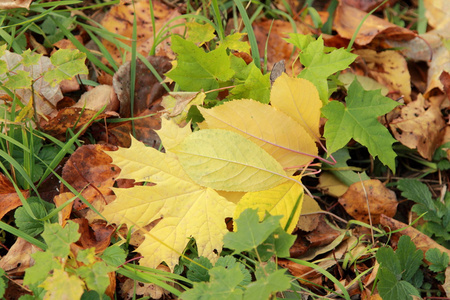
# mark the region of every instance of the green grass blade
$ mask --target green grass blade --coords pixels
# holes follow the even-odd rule
[[[0,221],[0,228],[12,234],[25,240],[38,247],[45,251],[46,249],[47,251],[47,245],[31,236],[25,233],[24,233],[18,229],[7,224],[2,221]]]
[[[241,0],[233,0],[236,5],[241,15],[248,37],[252,52],[252,57],[255,64],[258,68],[259,70],[261,67],[260,56],[256,39],[256,37],[253,30],[252,25],[249,19],[246,11],[243,5]]]

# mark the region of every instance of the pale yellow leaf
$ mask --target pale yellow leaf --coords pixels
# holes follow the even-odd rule
[[[289,221],[289,225],[286,231],[290,233],[294,230],[297,224],[302,208],[303,199],[304,195],[303,188],[300,182],[300,176],[295,176],[290,180],[270,189],[256,192],[250,192],[244,195],[237,205],[233,218],[237,219],[244,210],[248,208],[257,209],[260,220],[262,221],[267,211],[271,215],[283,215],[283,217],[280,221],[281,227],[285,228]]]
[[[166,118],[161,118],[162,124],[160,130],[155,130],[160,138],[165,150],[170,151],[174,147],[178,145],[187,136],[192,133],[190,127],[190,123],[181,128],[177,125],[174,121],[165,119]]]
[[[190,237],[195,237],[199,253],[211,259],[215,258],[214,249],[221,253],[223,235],[227,232],[225,218],[232,216],[235,205],[219,195],[213,190],[198,185],[189,178],[174,155],[170,156],[147,147],[134,139],[131,147],[127,149],[122,148],[114,152],[107,152],[113,159],[113,163],[122,168],[120,178],[132,178],[139,181],[147,180],[157,184],[152,186],[137,186],[127,189],[113,189],[117,197],[111,204],[107,205],[102,213],[109,222],[118,224],[125,223],[129,228],[133,225],[135,230],[143,227],[154,220],[162,218],[160,222],[146,235],[146,240],[138,250],[144,257],[141,261],[142,265],[154,268],[164,260],[172,270],[179,258]]]
[[[188,241],[188,237],[194,237],[197,244],[199,256],[204,256],[214,262],[218,257],[215,253],[220,253],[222,249],[222,243],[223,237],[227,232],[225,218],[231,216],[234,210],[235,205],[217,194],[214,190],[207,188],[180,197],[175,205],[171,206],[172,210],[164,215],[163,219],[145,236],[145,240],[135,251],[145,255],[140,264],[155,268],[161,261],[161,256],[171,269],[177,264],[180,256]]]
[[[318,152],[315,142],[300,124],[284,113],[275,109],[271,106],[252,100],[243,99],[227,102],[222,105],[209,109],[198,107],[206,121],[199,124],[201,129],[209,128],[226,129],[240,134],[255,143],[276,159],[285,169],[289,168],[296,169],[311,162]]]
[[[131,144],[130,148],[120,148],[116,151],[105,151],[113,160],[113,164],[121,168],[121,174],[116,178],[121,178],[134,179],[138,182],[147,181],[155,183],[166,184],[169,186],[173,186],[180,180],[190,180],[180,166],[176,157],[169,157],[165,154],[160,152],[153,148],[148,147],[131,136]]]
[[[53,272],[53,276],[47,278],[40,286],[46,290],[45,296],[42,298],[45,300],[76,300],[81,299],[81,297],[84,292],[84,285],[83,281],[76,276],[69,276],[69,274],[63,270],[55,269]]]
[[[316,141],[320,136],[319,131],[320,111],[322,104],[317,89],[310,81],[299,78],[291,78],[284,72],[274,83],[272,89],[270,99],[272,106],[290,116],[300,124],[311,136]]]
[[[225,198],[229,201],[233,203],[237,204],[246,193],[244,192],[235,192],[221,191],[217,191],[219,195]]]
[[[256,191],[263,190],[274,187],[288,179],[281,165],[271,156],[261,148],[237,133],[220,129],[205,129],[193,133],[184,139],[183,142],[173,149],[185,171],[197,184],[219,190],[230,191]]]

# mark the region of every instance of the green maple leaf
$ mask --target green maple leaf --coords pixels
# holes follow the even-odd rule
[[[270,74],[263,74],[256,66],[253,62],[247,65],[243,59],[232,56],[231,59],[231,66],[237,75],[234,84],[236,85],[230,92],[228,99],[253,99],[262,103],[268,104],[270,101]]]
[[[328,120],[325,126],[325,130],[324,135],[327,141],[327,146],[330,154],[343,147],[353,138],[361,144],[367,147],[372,156],[378,156],[380,160],[395,172],[395,160],[396,154],[392,148],[392,144],[396,141],[385,127],[377,121],[377,117],[389,112],[399,104],[389,98],[382,96],[379,90],[375,91],[365,91],[359,82],[355,80],[349,87],[346,99],[346,107],[343,103],[336,101],[332,101],[322,108],[322,112]]]
[[[193,42],[187,41],[178,36],[172,36],[172,49],[178,56],[176,67],[165,75],[175,81],[183,91],[199,91],[203,89],[206,91],[219,88],[219,82],[223,82],[228,80],[234,75],[234,71],[230,67],[230,58],[227,54],[225,47],[219,47],[212,51],[207,53],[202,49],[196,46]]]
[[[237,232],[229,232],[223,237],[224,246],[231,249],[235,249],[235,252],[239,252],[248,251],[254,249],[269,237],[271,233],[275,231],[279,226],[279,221],[282,216],[270,216],[261,223],[259,223],[259,218],[255,209],[246,209],[235,222],[236,222],[238,228]]]
[[[78,51],[79,50],[60,49],[53,54],[50,59],[55,68],[48,71],[44,73],[44,80],[50,83],[52,87],[59,83],[63,80],[72,78],[76,75],[81,74],[88,74],[88,70],[85,64],[86,54]]]
[[[244,279],[244,275],[242,274],[238,265],[235,265],[233,268],[227,269],[222,266],[217,266],[209,270],[210,277],[210,281],[206,283],[206,282],[195,283],[193,288],[183,293],[180,298],[184,300],[205,299],[230,300],[235,300],[242,299],[243,290],[237,285]]]
[[[328,54],[324,53],[324,44],[321,35],[316,41],[310,42],[304,50],[299,55],[301,63],[306,67],[299,75],[299,77],[309,80],[315,85],[324,104],[326,104],[328,100],[328,87],[327,78],[331,75],[341,70],[345,69],[356,59],[357,55],[350,53],[343,48],[335,50]]]

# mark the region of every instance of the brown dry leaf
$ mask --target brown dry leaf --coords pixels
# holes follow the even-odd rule
[[[0,9],[7,9],[24,8],[28,9],[32,1],[33,0],[2,0],[0,3]]]
[[[81,235],[79,240],[75,243],[83,249],[95,247],[95,253],[100,253],[104,251],[110,244],[111,236],[114,233],[115,229],[114,227],[103,222],[101,223],[97,223],[89,224],[88,220],[84,218],[71,219],[71,220],[79,225],[78,231]]]
[[[102,25],[109,31],[126,37],[120,40],[131,47],[131,42],[134,14],[134,10],[136,13],[136,24],[138,29],[137,40],[137,52],[145,56],[151,51],[154,42],[153,33],[154,29],[151,21],[151,17],[149,1],[145,0],[134,1],[134,5],[131,3],[124,3],[112,7],[102,20]],[[168,24],[172,19],[180,15],[178,11],[171,9],[167,6],[159,1],[152,1],[153,10],[155,18],[155,30],[157,34],[164,25]],[[118,65],[122,63],[122,54],[114,43],[104,40],[103,43]],[[183,34],[184,26],[179,26],[165,34],[169,35],[170,33]],[[184,22],[181,19],[170,23],[170,27]],[[128,52],[125,57],[125,61],[129,61],[132,53]],[[157,46],[164,46],[164,42]],[[158,48],[155,50],[158,52]]]
[[[380,224],[386,227],[391,231],[396,231],[394,230],[403,229],[398,233],[394,233],[397,235],[405,235],[409,236],[414,243],[417,249],[421,250],[425,253],[432,248],[438,248],[440,252],[444,252],[450,255],[450,250],[442,246],[436,242],[431,238],[414,228],[392,218],[385,215],[381,215],[380,220]]]
[[[64,227],[66,223],[66,222],[69,218],[72,211],[73,203],[73,202],[66,206],[60,211],[58,213],[58,221],[60,225]],[[75,196],[73,193],[69,192],[64,192],[66,193],[62,193],[59,195],[55,196],[53,200],[57,208],[61,206],[66,202],[71,199]]]
[[[34,264],[34,260],[30,257],[31,254],[42,250],[36,246],[35,246],[30,243],[19,237],[15,242],[6,255],[1,258],[0,263],[0,268],[4,270],[7,274],[11,276],[18,275],[23,275],[25,271],[29,267]]]
[[[413,39],[416,35],[413,31],[400,27],[378,17],[370,15],[364,22],[357,35],[355,43],[359,45],[368,45],[374,38],[398,40],[408,40]],[[340,36],[350,40],[367,13],[354,7],[340,3],[336,9],[334,21],[334,26]]]
[[[425,110],[425,102],[423,97],[420,94],[416,101],[414,101],[401,108],[401,113],[400,117],[390,122],[390,126],[395,138],[404,145],[412,149],[416,148],[421,156],[429,160],[431,160],[435,151],[440,145],[445,132],[444,129],[446,126],[445,121],[439,108],[434,105]]]
[[[367,203],[368,201],[373,225],[380,223],[380,215],[384,214],[392,217],[395,215],[398,203],[394,192],[388,189],[377,179],[372,179],[355,183],[350,186],[348,190],[343,196],[339,198],[339,203],[343,206],[347,213],[357,220],[367,223],[369,223],[369,219]]]
[[[445,275],[445,280],[443,285],[442,286],[442,287],[444,290],[447,297],[450,297],[450,266],[446,268]]]
[[[386,51],[378,53],[376,51],[368,49],[358,50],[354,51],[354,53],[360,56],[364,61],[369,75],[380,83],[388,87],[389,87],[391,94],[394,93],[393,98],[403,96],[406,103],[411,102],[411,80],[406,60],[401,54],[395,51]]]
[[[66,133],[68,128],[72,129],[76,134],[85,124],[89,123],[94,116],[98,112],[86,109],[68,107],[60,110],[56,116],[48,121],[41,121],[41,129],[48,134],[60,140],[65,141],[66,139]],[[101,119],[109,116],[103,112],[94,119],[96,120]]]
[[[111,188],[115,179],[121,171],[116,167],[111,164],[112,160],[104,151],[111,151],[116,149],[116,146],[101,145],[97,145],[84,145],[77,149],[70,157],[63,169],[62,176],[69,184],[84,196],[88,202],[92,203],[95,199],[99,198],[106,201],[105,196],[112,194]],[[87,206],[78,199],[76,199],[73,208],[79,211]],[[61,189],[61,193],[68,192],[67,188],[62,184]]]
[[[87,92],[82,95],[78,102],[74,105],[72,107],[84,108],[89,110],[98,111],[105,106],[104,112],[113,111],[117,111],[119,107],[119,102],[113,87],[108,85],[100,85]]]
[[[385,0],[341,0],[342,3],[348,6],[354,7],[360,10],[367,12],[369,12],[375,8],[383,2]],[[389,2],[379,8],[378,11],[389,5]],[[397,2],[394,0],[390,0],[390,2]]]
[[[309,261],[313,260],[317,256],[321,254],[327,253],[331,251],[341,244],[343,240],[347,237],[346,231],[340,231],[333,228],[326,223],[324,215],[321,215],[319,224],[316,229],[302,237],[310,243],[308,251],[305,254],[301,256],[301,259]]]
[[[427,99],[438,94],[442,94],[444,91],[444,87],[440,79],[441,74],[444,72],[450,73],[450,51],[446,47],[441,44],[441,46],[433,50],[433,57],[429,65],[428,74],[428,79],[426,92],[424,93],[424,97]],[[450,36],[446,37],[450,39]]]
[[[290,22],[279,20],[265,20],[257,22],[259,21],[253,23],[253,28],[256,38],[260,55],[264,58],[266,41],[271,46],[267,48],[267,69],[272,70],[275,63],[285,59],[287,68],[286,73],[290,75],[299,73],[301,67],[298,59],[294,66],[294,71],[292,68],[293,63],[296,58],[296,55],[292,55],[293,53],[294,46],[283,39],[290,37],[286,34],[294,32],[294,31]],[[306,34],[311,34],[311,32],[307,26],[301,23],[296,23],[297,27],[297,33]],[[269,41],[267,40],[270,31]]]
[[[2,219],[5,214],[14,209],[22,205],[22,203],[13,185],[7,177],[0,172],[0,219]],[[27,199],[29,195],[29,191],[21,190],[22,195]]]
[[[446,29],[448,30],[448,25],[450,21],[450,1],[446,0],[424,0],[424,4],[426,9],[425,15],[428,21],[429,25],[435,28]]]
[[[134,116],[142,115],[143,112],[151,107],[155,101],[161,98],[166,92],[166,91],[155,76],[153,74],[139,59],[136,64],[136,75],[137,73],[134,101]],[[126,64],[122,65],[113,77],[113,85],[120,103],[120,116],[124,118],[131,117],[130,102],[130,64],[128,61]],[[163,74],[169,71],[172,67],[172,65],[167,57],[147,57],[148,61],[154,66],[160,76],[164,78]]]
[[[311,286],[306,280],[319,285],[323,285],[323,275],[319,272],[309,267],[304,266],[291,261],[286,259],[278,259],[278,263],[282,268],[287,268],[292,275],[304,285]],[[336,264],[336,260],[340,260],[347,251],[349,247],[354,241],[354,239],[349,239],[341,243],[338,247],[336,244],[334,251],[331,252],[321,260],[321,262],[316,264],[325,270]],[[304,257],[300,259],[305,260]]]

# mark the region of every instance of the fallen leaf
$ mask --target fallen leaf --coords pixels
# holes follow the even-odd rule
[[[385,51],[377,53],[376,51],[367,49],[353,51],[354,53],[359,55],[364,61],[369,75],[380,83],[386,86],[390,89],[390,94],[395,93],[391,97],[395,99],[403,96],[407,104],[411,101],[411,86],[410,82],[411,80],[406,60],[401,54],[396,51]]]
[[[332,174],[328,172],[324,172],[320,175],[319,179],[319,183],[317,187],[321,190],[321,192],[332,196],[338,198],[342,196],[348,189],[348,186],[338,179]]]
[[[320,207],[315,200],[310,197],[309,195],[305,195],[300,216],[297,223],[297,228],[303,231],[308,232],[312,231],[312,230],[316,229],[320,221],[321,216],[320,212],[322,211]]]
[[[0,260],[0,268],[4,270],[9,276],[22,275],[25,271],[25,270],[34,264],[34,260],[32,259],[31,254],[41,250],[39,248],[19,237],[18,237],[11,248],[9,250],[7,254],[3,256]]]
[[[390,122],[390,125],[392,132],[396,139],[406,146],[412,149],[417,149],[421,156],[431,161],[435,151],[440,145],[445,132],[446,123],[439,108],[434,105],[431,106],[427,109],[425,109],[425,101],[422,95],[419,95],[416,101],[414,101],[405,106],[401,107],[401,116]]]
[[[408,225],[383,214],[380,217],[380,224],[386,227],[391,231],[395,231],[401,229],[401,231],[394,234],[399,235],[406,235],[410,237],[412,241],[418,249],[423,251],[425,253],[432,248],[436,248],[440,251],[446,253],[450,256],[450,250],[442,246],[434,241],[434,240],[411,226]]]
[[[59,111],[56,116],[48,121],[41,121],[41,129],[48,134],[60,140],[65,141],[66,139],[66,133],[69,128],[74,132],[77,133],[85,124],[89,123],[94,116],[98,112],[86,109],[76,108],[68,107],[70,108],[65,108]],[[101,119],[107,117],[108,115],[102,113],[95,118],[95,120]]]
[[[114,189],[117,199],[106,207],[102,214],[112,223],[125,223],[129,228],[133,226],[138,229],[162,217],[161,221],[147,233],[144,241],[136,251],[144,255],[139,264],[154,268],[158,266],[164,260],[172,271],[191,236],[196,239],[199,255],[214,260],[218,258],[215,252],[220,253],[222,246],[222,238],[227,231],[225,221],[225,217],[231,217],[234,210],[234,204],[228,201],[209,188],[202,187],[194,183],[186,174],[178,161],[175,157],[162,153],[153,148],[149,148],[134,139],[129,149],[121,148],[117,151],[107,153],[113,158],[113,163],[122,169],[119,178],[132,178],[138,181],[149,181],[157,184],[153,186],[136,186],[130,189]]]
[[[204,122],[198,124],[201,129],[224,129],[238,133],[254,143],[263,149],[272,156],[286,169],[292,169],[292,174],[299,168],[311,162],[317,153],[317,147],[309,132],[297,121],[296,121],[289,116],[273,107],[253,100],[242,99],[224,103],[211,109],[198,108],[204,117]],[[310,110],[303,106],[301,101],[297,101],[296,105],[304,112],[301,116],[309,114]],[[281,93],[275,96],[285,101]],[[311,121],[309,125],[318,127],[318,125]],[[277,100],[272,100],[276,103],[282,102]],[[296,96],[294,101],[300,98]],[[298,80],[300,83],[305,81]],[[311,116],[311,120],[315,117]]]
[[[101,253],[110,245],[111,239],[112,234],[115,232],[116,228],[110,225],[108,225],[104,222],[100,223],[95,223],[89,224],[88,220],[84,218],[71,219],[71,220],[79,225],[78,231],[81,235],[79,240],[75,243],[83,249],[95,247],[95,253]]]
[[[120,174],[118,169],[111,165],[112,160],[104,151],[110,151],[116,148],[115,146],[99,145],[84,145],[77,149],[71,156],[64,166],[62,174],[62,178],[85,197],[88,202],[92,203],[97,198],[101,199],[113,192],[109,189],[113,186],[115,178]],[[74,203],[74,210],[80,210],[87,207],[78,198]],[[62,183],[61,188],[62,193],[70,191]]]
[[[64,227],[71,214],[73,205],[73,202],[64,207],[61,211],[58,212],[58,223],[63,227]],[[55,196],[53,200],[57,208],[61,206],[65,203],[70,200],[75,196],[73,193],[69,192],[64,192],[60,194],[56,196]]]
[[[155,76],[141,60],[136,60],[136,79],[135,92],[133,106],[133,116],[141,116],[147,109],[151,109],[155,102],[163,96],[167,92]],[[127,62],[120,67],[118,71],[114,74],[113,81],[114,88],[120,103],[120,116],[124,118],[131,117],[131,113],[130,76],[130,62]],[[168,72],[172,66],[169,59],[166,57],[159,57],[151,56],[147,58],[148,62],[155,68],[160,76],[164,78],[164,73]]]
[[[373,15],[370,15],[364,22],[359,30],[355,40],[356,44],[361,46],[369,44],[374,38],[408,40],[413,39],[416,35],[414,32],[408,29],[400,27]],[[340,36],[350,40],[355,32],[358,30],[358,26],[362,23],[362,19],[366,17],[367,13],[354,7],[340,3],[335,11],[334,26]]]
[[[256,209],[258,212],[259,220],[263,222],[266,212],[273,216],[281,215],[283,216],[280,220],[280,225],[286,232],[291,233],[295,228],[301,212],[304,196],[303,187],[297,182],[289,181],[281,184],[271,189],[258,192],[249,192],[244,195],[238,203],[234,213],[233,218],[235,221],[246,208]],[[300,181],[301,180],[300,176],[295,176],[296,180]]]
[[[310,81],[300,78],[293,78],[284,73],[274,82],[271,92],[270,100],[272,106],[288,115],[300,124],[315,142],[320,137],[319,132],[320,110],[322,106],[322,102],[319,97],[319,94],[316,88]]]
[[[2,219],[5,214],[14,209],[22,205],[22,203],[13,185],[7,177],[0,172],[0,219]],[[29,190],[20,190],[24,198],[27,199],[29,195]]]
[[[32,1],[33,0],[16,0],[8,1],[10,0],[5,0],[0,3],[0,9],[7,9],[24,8],[28,9]]]
[[[114,111],[118,110],[119,106],[119,101],[118,103],[117,97],[112,86],[106,85],[99,85],[93,89],[83,94],[77,103],[71,107],[75,107],[89,109],[94,111],[98,111],[105,106],[104,110],[105,112],[110,111]]]
[[[194,132],[188,136],[177,146],[172,151],[177,155],[181,165],[190,178],[197,184],[219,190],[230,191],[255,192],[272,188],[289,179],[280,164],[264,150],[242,136],[236,133],[227,130],[219,129],[205,129]]]
[[[377,179],[372,179],[354,183],[350,186],[346,193],[339,198],[339,202],[344,208],[349,215],[358,220],[369,224],[369,208],[370,210],[370,215],[372,219],[372,224],[380,224],[380,216],[383,214],[392,217],[395,215],[398,203],[394,192],[388,189]]]
[[[180,15],[179,11],[171,9],[160,1],[152,1],[152,9],[149,2],[145,0],[140,0],[133,3],[123,3],[113,6],[103,18],[101,23],[109,32],[119,34],[125,38],[119,40],[131,47],[134,15],[136,12],[136,26],[139,28],[136,42],[137,52],[143,55],[147,55],[151,51],[155,41],[153,35],[154,30],[158,34],[163,27],[170,22],[170,26],[174,28],[170,31],[164,34],[169,35],[172,33],[179,34],[183,34],[184,26],[175,26],[183,23],[182,19],[172,22],[173,19]],[[115,43],[104,39],[102,42],[117,64],[121,64],[123,60],[123,52],[117,47]],[[153,22],[149,22],[151,19],[151,8],[155,18],[155,28],[153,28]],[[131,60],[131,52],[125,53],[125,61]]]

